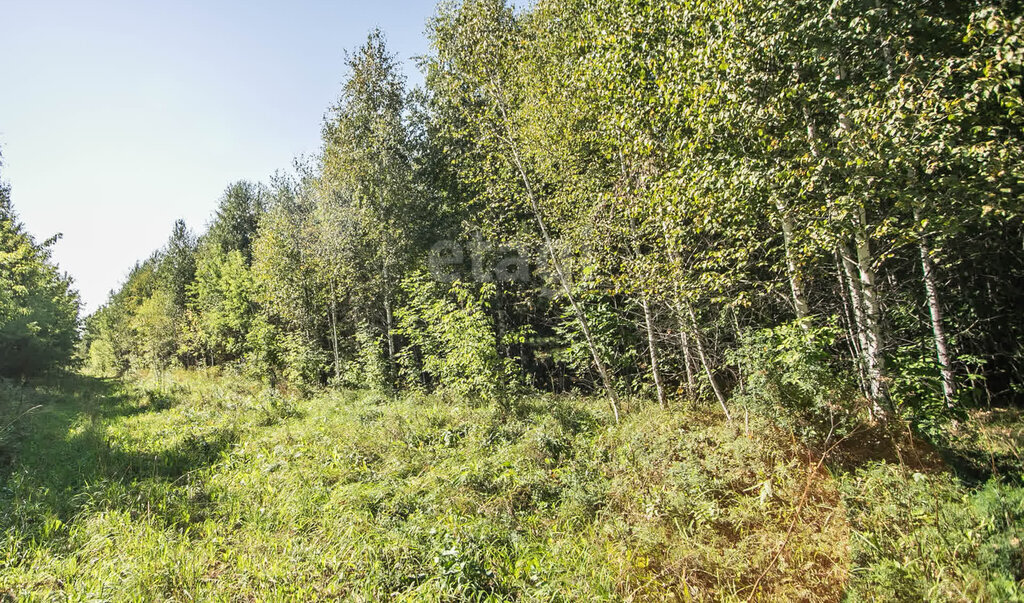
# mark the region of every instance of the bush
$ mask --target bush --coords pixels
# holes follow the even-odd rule
[[[617,390],[636,393],[640,390],[639,383],[630,381],[630,377],[636,377],[638,364],[645,362],[646,357],[638,355],[638,350],[642,350],[646,343],[639,340],[639,333],[634,323],[617,309],[609,300],[598,295],[591,295],[584,307],[593,342],[614,379]],[[579,321],[570,305],[565,306],[555,330],[564,346],[555,353],[555,360],[562,362],[576,374],[596,377],[590,345],[581,331]]]
[[[300,333],[288,332],[281,338],[282,357],[285,381],[304,389],[320,382],[320,378],[325,371],[328,359],[326,353],[304,337]]]
[[[377,392],[384,392],[390,389],[391,380],[389,375],[390,371],[384,349],[385,344],[384,335],[374,333],[372,327],[365,323],[361,323],[355,333],[355,344],[356,350],[355,357],[344,364],[341,377],[343,382],[351,386],[367,388]]]
[[[408,304],[398,311],[399,331],[411,344],[400,357],[402,371],[406,381],[417,382],[420,370],[431,378],[439,389],[455,396],[487,401],[507,401],[509,395],[520,385],[521,376],[513,360],[501,357],[492,319],[488,313],[490,301],[495,292],[493,284],[486,283],[475,286],[457,281],[444,288],[423,273],[417,273],[404,282],[403,287],[409,298]]]
[[[754,331],[741,335],[739,347],[731,354],[731,360],[740,368],[741,380],[734,399],[736,403],[772,419],[787,429],[791,429],[808,442],[820,443],[830,434],[840,436],[849,431],[858,419],[854,402],[858,398],[856,388],[831,362],[831,350],[839,331],[833,323],[818,328],[798,321],[773,328]]]
[[[939,365],[932,349],[918,345],[900,347],[891,356],[891,384],[889,390],[894,407],[909,421],[917,432],[923,434],[934,443],[944,442],[950,436],[948,429],[952,420],[964,421],[967,417],[963,404],[954,404],[952,408],[946,403],[942,389],[942,379]]]

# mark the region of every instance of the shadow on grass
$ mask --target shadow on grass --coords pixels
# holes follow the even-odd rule
[[[138,450],[127,450],[111,443],[108,427],[118,420],[149,412],[160,412],[176,403],[173,397],[130,389],[119,381],[72,374],[27,386],[24,398],[17,403],[32,410],[21,414],[0,451],[0,457],[7,459],[0,467],[0,531],[12,531],[16,537],[41,540],[39,531],[47,518],[54,516],[65,524],[73,524],[78,514],[86,507],[151,513],[168,525],[180,524],[179,515],[160,517],[160,509],[167,505],[150,505],[154,497],[175,496],[186,486],[196,489],[187,477],[194,472],[213,465],[238,438],[237,430],[229,427],[188,435],[166,448],[157,441],[143,443]],[[186,517],[202,513],[184,513]]]

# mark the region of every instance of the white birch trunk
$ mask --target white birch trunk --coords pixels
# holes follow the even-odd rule
[[[874,417],[882,421],[888,418],[888,397],[885,383],[884,334],[881,322],[881,311],[870,244],[866,226],[866,212],[864,206],[859,205],[854,235],[856,246],[856,258],[863,310],[866,369]]]
[[[929,308],[937,359],[939,363],[942,379],[944,398],[948,407],[952,407],[955,399],[957,388],[948,348],[948,343],[943,324],[943,316],[934,264],[931,259],[930,251],[926,235],[922,232],[919,238],[919,247],[925,290]],[[914,214],[915,222],[921,224],[920,210],[915,207]]]
[[[644,313],[651,366],[651,372],[655,385],[659,406],[663,409],[667,408],[666,396],[660,373],[658,353],[656,343],[652,316],[649,303],[646,296],[642,300],[642,306]]]

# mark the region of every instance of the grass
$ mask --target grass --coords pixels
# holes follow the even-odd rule
[[[371,392],[326,390],[307,397],[282,394],[238,377],[181,372],[163,379],[125,383],[74,376],[45,387],[0,389],[0,472],[0,600],[281,599],[590,601],[789,600],[1006,600],[1021,596],[1020,521],[1024,508],[1022,490],[998,481],[967,487],[946,471],[917,473],[891,462],[816,469],[816,457],[789,435],[754,417],[730,425],[705,406],[666,411],[638,402],[617,426],[600,399],[537,395],[504,409],[414,393],[394,400]]]

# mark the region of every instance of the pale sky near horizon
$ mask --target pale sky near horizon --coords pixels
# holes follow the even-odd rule
[[[277,170],[288,170],[296,156],[317,152],[323,113],[336,100],[344,74],[344,51],[356,49],[373,26],[382,28],[391,51],[402,61],[410,83],[422,82],[412,57],[426,53],[425,23],[434,12],[434,0],[189,2],[0,0],[0,177],[11,185],[14,208],[37,241],[62,232],[53,254],[61,269],[73,275],[87,313],[96,309],[136,263],[164,244],[176,219],[183,218],[194,231],[202,231],[226,185],[241,179],[264,181]]]

